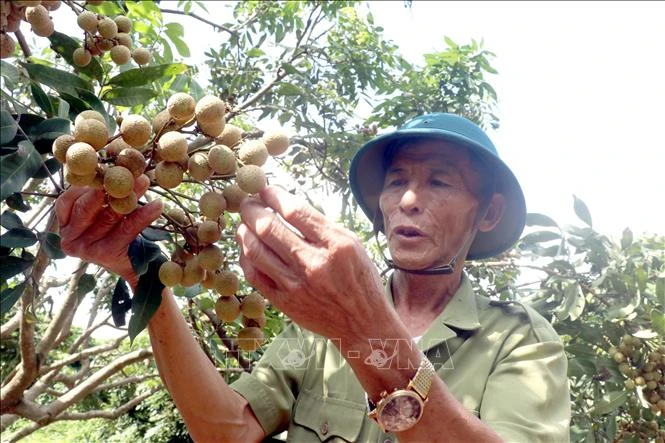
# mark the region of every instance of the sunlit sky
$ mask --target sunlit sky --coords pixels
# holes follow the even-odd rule
[[[664,70],[665,38],[665,2],[440,2],[415,0],[410,8],[405,8],[402,1],[368,2],[376,23],[384,28],[386,37],[398,44],[401,53],[412,63],[422,63],[424,53],[445,49],[444,34],[461,44],[483,39],[485,49],[497,54],[492,64],[500,73],[489,78],[499,97],[500,129],[489,132],[501,155],[520,180],[526,196],[528,211],[548,214],[562,224],[579,223],[573,211],[573,193],[585,201],[590,210],[597,230],[616,238],[627,225],[635,232],[665,233],[665,205],[661,202],[665,169],[665,141],[661,138],[665,124],[665,74]],[[187,40],[193,50],[193,60],[201,56],[206,46],[197,48],[190,37],[213,42],[215,35],[202,24],[183,20]],[[209,4],[211,11],[218,8]]]

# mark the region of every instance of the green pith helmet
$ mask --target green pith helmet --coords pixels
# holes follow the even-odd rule
[[[456,115],[444,113],[436,113],[419,116],[411,120],[396,131],[379,136],[363,145],[354,156],[351,165],[349,175],[350,186],[356,200],[369,219],[374,221],[379,208],[379,197],[384,183],[384,156],[387,147],[400,140],[416,138],[439,139],[469,150],[486,164],[495,175],[496,191],[503,194],[506,199],[506,209],[502,218],[495,228],[488,232],[478,232],[470,247],[467,259],[481,259],[496,255],[510,248],[519,238],[524,228],[526,213],[525,199],[518,181],[510,169],[498,156],[497,150],[485,132],[470,120]]]

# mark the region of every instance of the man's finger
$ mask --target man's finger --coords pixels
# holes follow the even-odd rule
[[[70,220],[72,207],[75,203],[82,195],[90,190],[84,187],[71,187],[66,191],[60,195],[56,201],[55,206],[56,215],[61,226],[66,226]]]
[[[329,227],[329,222],[323,214],[287,191],[275,186],[266,186],[260,193],[261,198],[268,206],[272,208],[278,213],[290,224],[303,234],[306,239],[313,242],[318,242],[323,239]]]
[[[154,221],[160,217],[163,207],[162,200],[158,199],[138,208],[128,215],[122,223],[120,228],[121,230],[121,234],[128,238],[133,239]]]

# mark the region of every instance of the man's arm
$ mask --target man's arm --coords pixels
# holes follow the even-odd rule
[[[274,187],[267,187],[261,193],[262,203],[257,200],[246,199],[241,206],[241,215],[244,223],[239,227],[237,236],[242,248],[240,259],[246,278],[265,295],[279,309],[303,327],[333,340],[344,356],[349,351],[358,351],[361,357],[347,360],[369,397],[376,401],[382,392],[406,387],[420,363],[421,353],[413,346],[399,347],[389,368],[372,366],[363,362],[372,354],[370,339],[378,339],[388,343],[411,343],[411,337],[406,328],[383,295],[383,284],[376,268],[355,235],[331,223],[320,213],[286,192]],[[399,434],[400,441],[501,441],[500,437],[488,426],[468,411],[453,396],[441,379],[436,378],[430,391],[429,400],[421,421],[411,429]],[[295,232],[283,223],[275,213],[265,207],[264,203],[300,232]],[[389,356],[393,350],[384,349]]]
[[[194,339],[169,289],[164,289],[161,305],[148,325],[155,357],[162,380],[171,394],[193,438],[197,441],[260,441],[264,435],[263,431],[244,398],[229,388]],[[87,188],[70,188],[56,201],[56,213],[60,224],[61,246],[65,253],[102,266],[124,278],[134,289],[138,281],[127,254],[129,244],[142,230],[159,217],[161,210],[161,202],[156,201],[139,208],[126,217],[116,214],[105,202],[104,191]],[[136,180],[135,191],[139,197],[148,189],[149,181],[145,175]]]

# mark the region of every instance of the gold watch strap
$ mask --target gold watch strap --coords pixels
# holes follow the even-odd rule
[[[417,371],[413,378],[409,383],[409,387],[417,393],[418,393],[423,400],[427,399],[433,380],[436,375],[436,372],[432,364],[426,356],[422,354],[421,362]]]

